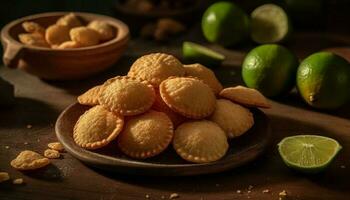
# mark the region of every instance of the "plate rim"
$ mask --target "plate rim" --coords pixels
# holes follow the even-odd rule
[[[67,152],[71,154],[75,158],[87,164],[100,168],[102,168],[98,166],[103,166],[126,167],[130,168],[130,174],[140,174],[138,173],[132,173],[132,168],[137,169],[165,169],[172,170],[191,169],[205,167],[215,167],[219,165],[224,166],[233,162],[236,157],[225,158],[227,159],[221,159],[217,161],[208,163],[195,163],[173,164],[155,163],[143,162],[145,161],[130,160],[101,154],[81,148],[73,143],[73,140],[71,140],[63,134],[61,132],[62,119],[73,107],[78,106],[85,106],[80,104],[76,102],[68,106],[61,112],[56,121],[55,126],[55,131],[57,139],[61,142]],[[217,170],[217,172],[224,171],[241,166],[250,162],[254,160],[264,152],[268,146],[271,140],[271,129],[269,119],[264,112],[259,109],[254,109],[254,113],[256,112],[262,115],[267,124],[266,125],[266,135],[267,139],[260,143],[258,143],[237,153],[238,154],[244,154],[251,151],[253,149],[258,149],[259,152],[244,158],[244,160],[224,169],[220,170]],[[215,172],[205,172],[203,173],[199,172],[188,174],[190,175],[194,175],[214,173]],[[165,175],[168,176],[173,176],[171,175]],[[109,162],[113,162],[112,164]]]

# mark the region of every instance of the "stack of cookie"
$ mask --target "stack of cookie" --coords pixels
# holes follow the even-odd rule
[[[21,24],[26,33],[22,33],[18,35],[19,41],[27,45],[31,45],[41,47],[50,47],[56,49],[62,49],[77,48],[91,46],[99,44],[99,43],[108,41],[114,38],[116,34],[116,29],[107,23],[107,22],[99,20],[93,20],[85,27],[83,23],[74,13],[70,13],[59,18],[56,23],[51,25],[45,29],[44,27],[37,23],[32,21],[27,21]]]
[[[247,107],[261,107],[266,108],[270,107],[266,98],[256,90],[240,86],[224,89],[211,70],[200,64],[184,65],[172,55],[161,53],[154,53],[140,57],[134,62],[126,76],[119,76],[109,79],[103,84],[92,88],[78,97],[78,103],[85,105],[93,106],[78,119],[74,128],[73,137],[76,144],[85,149],[97,149],[109,144],[112,140],[116,139],[119,149],[128,156],[138,159],[143,159],[155,156],[164,151],[171,143],[176,152],[184,159],[191,162],[200,163],[212,162],[218,160],[224,156],[229,146],[228,139],[238,137],[248,131],[254,124],[253,115]]]

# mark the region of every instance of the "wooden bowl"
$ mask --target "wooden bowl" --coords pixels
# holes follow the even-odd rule
[[[200,164],[190,163],[180,158],[173,149],[170,144],[166,151],[155,157],[143,160],[136,160],[126,156],[119,151],[114,141],[104,148],[92,151],[83,149],[74,143],[72,135],[73,133],[73,128],[80,115],[91,107],[85,106],[75,103],[65,109],[58,118],[55,126],[57,138],[63,145],[66,151],[75,157],[88,165],[109,171],[128,174],[141,175],[166,176],[182,176],[206,174],[220,172],[238,167],[248,163],[255,159],[264,152],[271,140],[271,133],[267,116],[261,111],[257,109],[252,109],[254,116],[255,124],[249,131],[242,136],[236,139],[230,140],[230,148],[223,158],[215,162]]]
[[[45,27],[55,23],[58,18],[69,12],[52,12],[33,15],[18,19],[7,24],[1,31],[1,39],[4,49],[3,61],[5,65],[11,68],[18,68],[44,79],[55,80],[81,79],[106,69],[111,66],[120,58],[126,47],[129,39],[129,27],[121,21],[107,16],[88,13],[74,12],[83,22],[88,23],[89,21],[97,19],[106,21],[115,28],[117,29],[117,34],[115,38],[106,42],[93,46],[74,49],[55,49],[25,45],[18,41],[18,34],[25,32],[21,25],[25,21],[33,21],[38,23]]]

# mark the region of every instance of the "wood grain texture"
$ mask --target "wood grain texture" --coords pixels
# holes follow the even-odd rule
[[[0,171],[8,171],[12,178],[24,178],[26,184],[22,186],[13,185],[9,182],[0,184],[0,200],[63,199],[85,199],[116,200],[125,199],[129,200],[142,199],[147,195],[152,199],[162,199],[162,195],[167,199],[172,192],[180,195],[179,200],[211,200],[242,199],[267,200],[278,199],[278,192],[286,190],[291,199],[306,200],[347,200],[350,194],[350,158],[350,104],[334,112],[325,112],[312,109],[304,104],[299,96],[294,92],[285,97],[272,101],[272,109],[264,110],[270,118],[273,137],[272,143],[266,154],[248,165],[226,172],[212,175],[188,177],[155,177],[133,176],[106,172],[86,166],[67,153],[63,153],[63,159],[53,160],[53,164],[49,167],[36,172],[22,173],[10,167],[9,162],[21,151],[25,149],[35,150],[41,154],[45,149],[48,142],[56,141],[53,124],[61,111],[70,104],[76,101],[76,96],[92,86],[102,83],[105,79],[120,74],[126,74],[128,67],[138,56],[149,52],[163,51],[180,56],[180,38],[172,43],[163,46],[140,40],[132,41],[126,54],[115,67],[95,77],[84,81],[60,82],[46,82],[18,70],[0,69],[0,73],[3,78],[15,84],[16,90],[16,105],[11,108],[1,108],[0,115]],[[287,168],[279,157],[276,146],[283,137],[305,133],[316,133],[337,139],[344,148],[327,170],[320,174],[309,176],[297,173]],[[226,87],[241,84],[239,64],[248,47],[236,50],[224,50],[214,45],[214,48],[224,52],[229,58],[222,67],[215,69],[215,72]],[[313,40],[311,36],[304,36],[297,34],[295,39],[301,42],[288,44],[301,58],[318,49],[331,47],[334,42]],[[188,40],[199,33],[191,32],[184,39]],[[264,189],[269,189],[271,193],[263,194]],[[34,126],[30,129],[26,128],[27,123]],[[249,185],[253,186],[250,193],[247,192]],[[242,194],[235,193],[241,189]]]

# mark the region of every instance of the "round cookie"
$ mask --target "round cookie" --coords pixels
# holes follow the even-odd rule
[[[107,145],[109,143],[116,138],[121,131],[123,127],[124,122],[123,117],[115,114],[109,111],[102,106],[98,105],[86,111],[83,115],[82,114],[76,123],[73,130],[73,138],[76,144],[86,149],[97,149]]]
[[[143,159],[155,156],[165,150],[171,141],[174,133],[173,126],[172,122],[166,114],[161,112],[150,110],[150,111],[141,115],[135,116],[129,119],[126,124],[124,129],[118,138],[118,145],[122,152],[129,156],[134,158]]]
[[[187,77],[171,77],[161,83],[159,88],[161,97],[168,106],[174,111],[188,118],[197,119],[205,118],[212,114],[215,108],[216,100],[215,96],[211,88],[206,84],[199,80],[195,78]]]
[[[145,112],[151,107],[154,102],[155,98],[155,92],[152,86],[145,81],[141,81],[130,77],[125,77],[120,76],[107,80],[103,85],[104,88],[99,97],[100,104],[106,106],[110,110],[119,114],[127,116],[140,114]]]
[[[154,104],[153,103],[152,109],[157,111],[162,112],[168,115],[168,116],[171,120],[173,123],[174,127],[176,127],[180,124],[186,120],[187,119],[183,116],[175,112],[170,108],[168,106],[163,100],[160,95],[159,92],[159,90],[156,91],[156,96]]]
[[[198,63],[195,64],[185,65],[184,65],[186,76],[190,76],[195,77],[201,80],[212,88],[212,89],[215,94],[219,94],[223,87],[216,77],[213,71],[206,67]]]
[[[145,55],[137,59],[133,64],[128,72],[128,76],[134,77],[142,80],[146,80],[151,83],[154,87],[158,87],[161,82],[171,76],[185,76],[185,71],[180,61],[176,58],[174,56],[162,53],[153,53],[151,54]]]
[[[15,159],[10,162],[11,166],[19,170],[32,170],[36,169],[41,168],[49,164],[50,164],[50,160],[37,153],[33,151],[27,150],[23,151],[15,158]]]
[[[226,133],[229,138],[234,138],[239,136],[243,134],[247,131],[253,126],[254,122],[253,114],[246,108],[242,106],[225,99],[218,99],[216,102],[216,108],[210,119],[211,120],[219,125]]]
[[[220,96],[242,105],[249,107],[253,107],[270,108],[271,106],[267,99],[257,90],[255,89],[249,88],[242,86],[237,86],[235,87],[231,87],[223,89],[220,93]]]
[[[229,146],[225,132],[216,124],[214,122],[203,120],[199,121],[188,122],[181,124],[175,131],[173,142],[173,146],[178,155],[179,155],[184,159],[191,162],[200,163],[205,163],[212,162],[218,160],[224,156]]]

